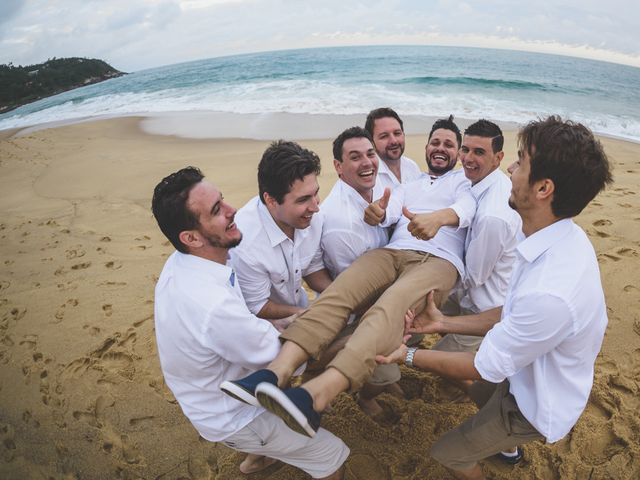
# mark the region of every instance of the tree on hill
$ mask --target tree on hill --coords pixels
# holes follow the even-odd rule
[[[0,65],[0,113],[4,112],[33,101],[71,89],[123,75],[124,73],[117,70],[102,60],[73,57],[69,58],[54,58],[40,64],[25,66],[15,66],[11,63],[4,65]]]

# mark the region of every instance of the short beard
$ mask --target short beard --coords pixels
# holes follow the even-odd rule
[[[439,166],[434,166],[430,160],[430,158],[427,162],[428,166],[430,172],[438,174],[442,174],[446,173],[454,168],[455,164],[455,162],[451,163],[450,161],[446,166],[441,167]]]
[[[231,240],[225,243],[221,242],[220,238],[216,236],[217,237],[205,237],[211,247],[231,249],[239,245],[242,240],[242,235],[240,238]]]

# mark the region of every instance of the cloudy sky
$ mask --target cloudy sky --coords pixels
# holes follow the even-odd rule
[[[612,61],[640,67],[640,3],[636,0],[542,0],[538,1],[486,0],[480,2],[452,0],[370,0],[366,1],[330,0],[309,1],[305,0],[0,0],[0,63],[23,65],[38,63],[52,57],[78,56],[103,59],[118,69],[131,72],[157,66],[238,53],[297,48],[344,45],[398,44],[471,46],[505,48],[571,55]]]

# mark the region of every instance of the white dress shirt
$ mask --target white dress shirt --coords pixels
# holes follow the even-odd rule
[[[451,262],[463,277],[464,273],[463,256],[467,227],[471,222],[475,213],[476,203],[470,192],[471,183],[465,176],[462,170],[451,170],[443,175],[433,178],[424,173],[419,179],[410,183],[401,185],[393,190],[386,213],[385,221],[381,225],[385,227],[396,224],[391,238],[387,248],[422,251],[433,255]],[[407,229],[409,221],[402,213],[402,206],[406,207],[413,213],[429,213],[446,208],[452,208],[457,214],[460,220],[458,227],[441,227],[435,237],[427,241],[417,239],[411,235]]]
[[[270,322],[257,318],[247,309],[237,282],[231,283],[232,271],[230,267],[192,255],[175,252],[167,260],[157,283],[155,291],[155,329],[161,367],[166,381],[185,414],[203,438],[215,442],[222,440],[246,426],[265,410],[242,403],[223,393],[219,388],[223,380],[241,378],[266,365],[276,356],[280,348],[279,334]]]
[[[594,363],[600,349],[607,324],[606,306],[595,252],[583,230],[570,219],[563,219],[531,235],[517,246],[518,257],[514,268],[501,319],[486,335],[475,358],[475,366],[483,379],[496,383],[508,378],[511,392],[514,396],[521,412],[538,431],[551,443],[562,439],[577,421],[587,403],[593,381]]]
[[[237,212],[235,222],[244,236],[239,246],[231,250],[232,261],[247,307],[256,315],[269,300],[278,303],[305,308],[308,304],[308,297],[302,285],[302,278],[324,268],[320,246],[322,227],[322,217],[318,213],[313,216],[309,227],[303,230],[295,229],[293,241],[278,227],[265,205],[256,196]]]
[[[471,192],[477,203],[476,214],[467,233],[465,253],[465,275],[462,282],[461,297],[458,304],[467,312],[478,313],[503,305],[516,255],[515,250],[522,227],[521,217],[508,204],[512,185],[508,177],[501,170],[496,170],[471,187]]]
[[[401,177],[402,181],[400,182],[384,161],[379,159],[378,171],[376,181],[377,186],[381,187],[381,191],[382,193],[387,186],[392,190],[397,186],[401,184],[406,184],[418,179],[422,174],[421,170],[415,162],[406,156],[401,156],[400,163]]]
[[[385,246],[389,239],[388,229],[377,226],[370,226],[364,220],[364,212],[369,203],[354,189],[339,178],[320,208],[323,220],[321,244],[324,263],[333,279],[351,264],[357,258],[369,250]],[[376,199],[382,196],[383,192],[377,183],[373,190],[373,198]]]

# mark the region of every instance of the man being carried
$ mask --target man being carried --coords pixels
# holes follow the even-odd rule
[[[295,143],[280,140],[271,144],[265,151],[258,167],[259,196],[254,197],[238,211],[236,221],[246,240],[233,253],[232,258],[240,286],[249,309],[259,317],[274,321],[278,329],[286,327],[287,323],[279,320],[302,311],[308,304],[307,295],[302,285],[303,278],[314,291],[322,292],[331,281],[322,261],[320,242],[322,230],[322,218],[318,215],[319,205],[317,176],[320,172],[320,161],[316,154]]]
[[[466,176],[472,183],[471,192],[477,203],[477,210],[471,225],[468,230],[465,245],[465,274],[459,287],[446,306],[453,306],[453,314],[474,314],[489,310],[503,305],[515,257],[516,237],[521,231],[521,218],[508,204],[511,188],[511,180],[498,168],[504,155],[503,148],[504,138],[500,129],[496,124],[486,120],[480,120],[470,125],[465,131],[459,157]],[[476,351],[483,337],[448,334],[431,348],[446,351]]]
[[[389,356],[377,358],[380,363],[403,363],[452,378],[479,380],[470,387],[469,394],[481,410],[438,440],[431,449],[432,456],[462,479],[483,479],[484,475],[478,461],[523,443],[539,439],[552,443],[562,439],[576,423],[588,400],[593,381],[594,364],[601,346],[607,323],[606,307],[596,255],[585,233],[572,220],[612,179],[608,160],[600,144],[586,127],[554,117],[529,123],[520,131],[518,159],[510,168],[512,187],[509,203],[521,216],[524,239],[517,247],[517,258],[503,307],[467,317],[445,318],[430,301],[426,312],[413,319],[407,330],[411,332],[446,332],[485,335],[477,353],[408,349],[403,345]]]
[[[378,159],[369,133],[360,127],[352,127],[341,133],[333,142],[334,166],[339,178],[320,208],[323,219],[322,237],[321,242],[324,263],[334,279],[365,252],[385,246],[389,240],[388,230],[379,226],[371,226],[364,222],[363,212],[370,203],[383,195],[383,190],[376,182],[376,175],[378,171]],[[378,366],[359,393],[358,402],[363,411],[372,416],[381,413],[382,409],[374,398],[384,391],[402,396],[402,392],[396,382],[400,379],[400,371],[397,365]],[[336,340],[328,350],[336,352],[343,345],[355,326],[352,324],[345,329],[340,339]]]
[[[408,183],[419,178],[422,173],[414,161],[403,155],[405,148],[405,137],[402,120],[396,112],[390,108],[378,108],[369,113],[366,120],[365,128],[371,136],[378,156],[381,161],[379,166],[377,183],[383,188],[388,187],[392,189],[398,185]]]
[[[313,437],[319,425],[320,414],[338,394],[346,390],[358,391],[374,370],[376,354],[389,354],[402,339],[404,316],[408,308],[424,304],[424,294],[433,289],[445,297],[463,270],[462,258],[466,228],[443,227],[430,241],[414,239],[407,229],[409,220],[401,214],[413,215],[407,208],[424,213],[447,208],[461,224],[468,224],[475,210],[475,201],[471,208],[467,202],[457,203],[468,196],[470,185],[461,171],[451,171],[455,164],[460,132],[450,119],[435,122],[429,139],[438,145],[427,149],[427,157],[435,150],[439,152],[437,162],[442,171],[447,163],[450,171],[437,174],[434,181],[428,176],[396,189],[390,200],[388,187],[382,199],[368,207],[368,214],[390,225],[397,223],[388,247],[367,252],[340,274],[307,311],[300,315],[281,336],[285,342],[281,351],[267,369],[232,383],[249,395],[256,393],[261,404],[281,416],[292,429]],[[361,318],[355,331],[324,372],[298,388],[280,390],[277,385],[284,386],[295,369],[309,358],[316,358],[344,327],[349,314],[370,303],[374,303]],[[443,148],[444,142],[452,148]],[[269,376],[271,381],[261,381]]]
[[[159,357],[165,380],[185,414],[202,437],[210,442],[223,442],[229,447],[249,454],[239,467],[244,474],[261,470],[277,459],[302,469],[314,478],[343,479],[343,464],[350,451],[341,440],[322,429],[312,440],[291,432],[280,419],[259,407],[245,404],[222,394],[220,388],[223,378],[245,375],[265,365],[274,358],[279,349],[278,333],[269,322],[259,319],[247,309],[232,269],[226,265],[229,251],[240,243],[242,236],[234,221],[236,210],[224,201],[222,194],[215,186],[205,180],[197,168],[188,167],[166,177],[155,188],[152,203],[152,210],[160,228],[177,250],[168,259],[159,278],[155,292],[155,326]]]

